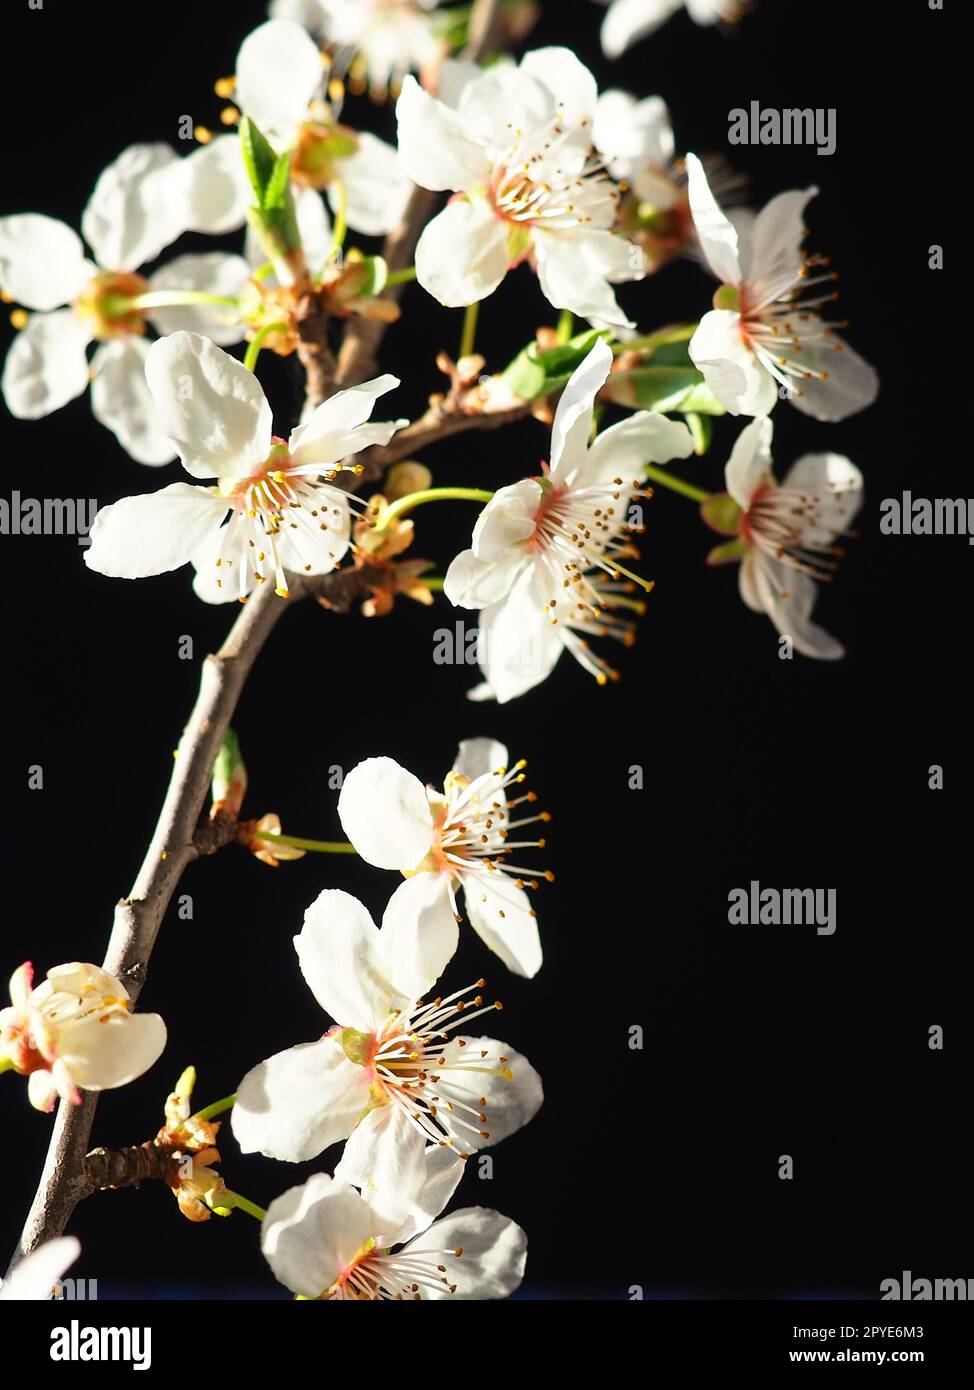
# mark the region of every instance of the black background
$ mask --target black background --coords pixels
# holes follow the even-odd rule
[[[964,537],[881,537],[878,502],[906,488],[928,498],[969,493],[958,457],[964,410],[942,349],[948,275],[927,270],[928,245],[946,240],[947,117],[938,69],[955,20],[925,5],[767,0],[729,36],[676,19],[613,65],[600,55],[596,4],[546,2],[531,43],[568,42],[606,85],[667,98],[681,149],[725,151],[751,176],[755,206],[784,189],[818,183],[808,245],[834,256],[852,343],[882,372],[877,406],[836,426],[816,423],[782,404],[774,415],[779,473],[802,452],[830,448],[849,454],[867,475],[860,536],[816,614],[849,648],[843,664],[779,660],[775,629],[739,603],[735,574],[703,567],[712,538],[684,499],[660,493],[648,508],[643,569],[658,581],[636,649],[620,655],[624,682],[601,691],[567,657],[542,687],[506,707],[467,705],[474,669],[433,665],[433,631],[457,616],[443,598],[431,612],[405,603],[387,620],[342,619],[305,605],[287,614],[259,660],[235,718],[251,776],[250,813],[277,810],[292,834],[341,835],[327,769],[386,752],[427,780],[441,781],[459,738],[483,732],[505,740],[554,814],[549,862],[559,877],[538,902],[546,959],[536,981],[508,978],[469,930],[447,977],[455,987],[483,972],[504,1000],[503,1032],[543,1073],[547,1103],[530,1127],[495,1150],[492,1182],[467,1174],[459,1199],[494,1206],[522,1222],[530,1237],[527,1295],[625,1298],[636,1283],[650,1296],[877,1296],[882,1278],[968,1276],[970,1159],[968,605],[971,552]],[[185,572],[130,584],[89,573],[72,538],[3,537],[3,969],[101,957],[115,900],[128,889],[151,832],[204,651],[219,644],[236,611],[200,604]],[[2,22],[4,167],[0,212],[44,211],[76,226],[99,171],[132,141],[176,140],[180,115],[217,125],[213,79],[232,71],[238,43],[265,15],[260,3],[128,3],[6,0]],[[232,1090],[253,1062],[324,1028],[290,946],[306,906],[324,886],[345,887],[379,915],[397,879],[353,860],[312,857],[274,872],[232,849],[186,873],[194,921],[168,913],[140,1005],[165,1015],[170,1040],[162,1061],[136,1085],[101,1098],[93,1143],[135,1143],[155,1133],[166,1093],[187,1062],[197,1065],[201,1105]],[[256,1225],[244,1215],[193,1227],[162,1189],[91,1198],[72,1223],[85,1248],[75,1274],[98,1279],[103,1294],[284,1297],[258,1254]],[[82,399],[41,424],[0,417],[2,495],[97,497],[101,504],[178,479],[177,463],[155,473],[129,460]],[[412,287],[381,364],[405,379],[392,408],[414,416],[440,382],[432,358],[457,344],[461,320]],[[549,437],[533,420],[499,435],[464,435],[427,453],[437,482],[495,487],[535,470]],[[13,1248],[45,1152],[50,1120],[29,1110],[22,1080],[0,1080],[4,1178],[0,1244]],[[767,106],[835,106],[839,146],[831,158],[785,147],[726,150],[727,111],[755,99]],[[838,929],[728,926],[727,892],[748,882],[838,889]],[[524,268],[482,309],[478,344],[498,370],[552,313]],[[698,317],[709,305],[713,281],[686,262],[621,293],[642,328]],[[240,1155],[227,1132],[223,1166],[229,1183],[262,1205],[313,1170]],[[461,504],[418,512],[419,552],[444,563],[465,544],[474,512]],[[714,489],[740,422],[718,420],[712,451],[682,471]],[[295,392],[288,367],[263,357],[259,369],[286,433]],[[345,117],[393,137],[393,114],[358,101]],[[44,791],[27,791],[27,765],[44,766]],[[794,1156],[795,1180],[778,1180],[778,1155]],[[945,790],[928,790],[930,765],[944,765]],[[192,636],[198,660],[178,659],[180,636]],[[645,789],[628,789],[630,765],[645,767]],[[944,1051],[927,1048],[931,1025],[943,1025]],[[641,1053],[626,1046],[632,1024],[646,1032]]]

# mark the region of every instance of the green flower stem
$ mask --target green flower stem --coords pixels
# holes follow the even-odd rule
[[[464,317],[459,353],[460,359],[473,354],[479,311],[479,300],[466,307]]]
[[[192,305],[219,305],[238,308],[240,303],[236,297],[214,295],[206,292],[186,290],[165,290],[161,291],[151,291],[132,297],[119,296],[118,300],[123,312],[133,309],[141,310],[162,307],[174,307]]]
[[[707,501],[711,494],[705,490],[696,487],[669,473],[650,464],[646,464],[643,470],[647,478],[679,494],[699,503]]]
[[[417,491],[400,497],[383,509],[376,531],[384,530],[392,520],[425,503],[443,500],[467,500],[488,503],[493,496],[493,492],[479,489],[459,487],[444,487]]]
[[[233,1107],[237,1099],[236,1092],[215,1102],[196,1113],[194,1118],[201,1121],[210,1121]]]
[[[389,273],[385,283],[385,287],[394,286],[411,282],[416,280],[417,274],[415,266],[411,266],[395,271]]]
[[[283,844],[299,849],[312,852],[347,854],[353,854],[358,853],[352,844],[345,842],[328,842],[280,834],[262,832],[254,835],[255,839],[272,843]]]
[[[266,324],[260,328],[248,346],[244,358],[244,366],[253,373],[260,353],[268,337],[276,332],[286,332],[287,325],[281,322],[274,323]]]
[[[615,356],[632,351],[646,351],[670,344],[688,341],[696,331],[698,324],[667,326],[647,336],[628,342],[617,343],[612,349]]]
[[[421,582],[432,592],[442,592],[444,588],[444,578],[437,576],[426,577],[420,576]]]
[[[337,180],[332,186],[337,192],[337,199],[338,205],[335,211],[335,218],[329,259],[333,262],[337,261],[344,244],[347,232],[347,191],[343,180]]]
[[[569,310],[563,310],[560,315],[557,327],[557,336],[559,344],[566,344],[570,341],[574,334],[575,328],[575,320],[573,312]]]
[[[232,1208],[238,1208],[246,1212],[257,1220],[263,1222],[267,1214],[266,1210],[237,1193],[229,1189],[225,1189],[224,1195],[227,1203]]]

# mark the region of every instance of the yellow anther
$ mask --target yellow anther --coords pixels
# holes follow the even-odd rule
[[[18,330],[24,329],[27,325],[29,321],[29,315],[23,308],[16,308],[10,315],[10,321],[13,327]]]
[[[229,99],[234,93],[236,86],[236,77],[232,75],[218,79],[214,85],[214,91],[216,95],[222,99]]]
[[[208,144],[213,138],[213,134],[209,129],[201,125],[194,126],[194,138],[201,144]]]

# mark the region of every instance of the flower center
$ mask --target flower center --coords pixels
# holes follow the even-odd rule
[[[93,337],[101,341],[133,335],[142,335],[145,331],[145,313],[131,305],[131,301],[148,290],[148,280],[133,272],[102,272],[92,279],[74,305],[75,311],[89,322]]]
[[[847,321],[824,321],[815,310],[838,299],[838,291],[820,291],[821,286],[834,283],[838,277],[836,272],[811,273],[830,264],[827,257],[803,254],[797,267],[767,281],[742,283],[739,290],[740,329],[742,340],[776,381],[793,395],[805,394],[798,383],[804,380],[826,381],[829,371],[812,367],[799,359],[825,347],[840,353],[845,346],[836,336],[835,330],[848,327]],[[717,304],[717,297],[728,287],[724,286],[715,295],[715,307],[735,307]]]
[[[776,559],[820,581],[832,579],[844,552],[835,542],[845,529],[844,516],[837,527],[833,518],[841,492],[837,489],[829,495],[832,504],[828,520],[823,507],[824,495],[795,488],[779,487],[771,480],[757,490],[746,513],[741,517],[741,535],[750,544]]]
[[[486,776],[472,779],[451,771],[445,785],[445,803],[438,812],[432,854],[438,867],[463,882],[466,875],[484,873],[511,876],[519,889],[536,888],[539,880],[554,881],[553,872],[511,863],[510,856],[513,850],[546,848],[546,838],[510,838],[512,831],[521,831],[529,825],[551,822],[550,812],[544,811],[510,818],[510,812],[519,807],[533,807],[538,795],[530,791],[509,800],[506,789],[524,783],[526,760],[519,760],[511,769],[501,768]]]
[[[619,191],[604,171],[604,159],[592,155],[591,146],[583,147],[578,139],[582,127],[567,127],[561,115],[527,135],[511,125],[511,144],[497,159],[488,197],[497,214],[518,229],[534,227],[564,230],[590,223],[599,228],[609,228],[615,220]],[[514,240],[515,247],[523,238]]]
[[[343,1300],[375,1301],[394,1300],[422,1300],[422,1289],[433,1289],[441,1292],[444,1285],[453,1294],[458,1286],[450,1282],[446,1260],[462,1258],[462,1247],[449,1250],[412,1252],[406,1247],[396,1255],[377,1249],[375,1239],[370,1237],[362,1246],[323,1298],[330,1301]]]

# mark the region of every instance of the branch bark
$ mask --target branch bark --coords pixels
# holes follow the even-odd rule
[[[349,607],[362,581],[361,572],[341,571],[315,580],[294,579],[289,599],[280,599],[269,585],[260,586],[243,608],[218,652],[205,658],[198,697],[180,740],[172,775],[152,839],[130,894],[117,904],[103,967],[122,980],[134,1001],[138,1000],[161,923],[184,870],[199,854],[193,841],[207,793],[214,761],[254,661],[288,605],[313,594],[341,611]],[[11,1266],[48,1240],[62,1234],[78,1202],[94,1189],[84,1167],[97,1103],[97,1094],[88,1092],[77,1106],[62,1102],[57,1113],[43,1171]],[[321,347],[320,324],[308,325],[309,391],[329,391],[364,380],[372,370],[385,327],[383,323],[351,321],[334,372]],[[415,189],[401,226],[387,241],[386,258],[393,270],[408,264],[423,224],[436,204],[437,195]],[[503,0],[475,0],[466,59],[474,62],[488,52],[499,30]],[[415,434],[405,451],[417,449]]]

